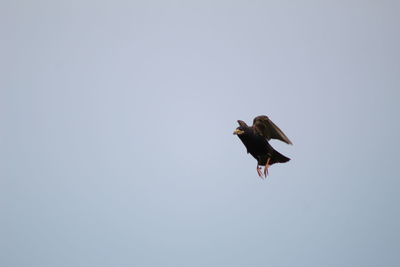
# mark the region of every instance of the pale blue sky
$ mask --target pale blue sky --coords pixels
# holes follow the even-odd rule
[[[0,103],[0,209],[0,266],[16,267],[159,266],[297,266],[400,266],[399,163],[400,36],[400,4],[396,1],[288,1],[6,1],[0,3],[1,56]],[[272,141],[275,148],[292,159],[289,163],[271,166],[269,180],[259,180],[255,168],[256,163],[233,133],[238,118],[250,123],[255,115],[267,114],[293,140],[294,146]]]

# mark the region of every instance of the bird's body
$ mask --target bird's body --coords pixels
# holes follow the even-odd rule
[[[273,122],[269,120],[267,116],[257,116],[253,122],[253,126],[249,127],[247,124],[242,121],[238,121],[240,126],[235,130],[234,135],[236,133],[247,149],[247,153],[251,154],[257,161],[257,171],[260,177],[262,177],[259,166],[265,166],[264,173],[265,177],[267,175],[269,166],[275,163],[283,163],[291,160],[277,151],[270,145],[268,141],[272,138],[279,139],[291,145],[291,141],[284,134]]]
[[[247,153],[251,154],[257,161],[259,166],[260,165],[264,166],[267,161],[268,156],[270,159],[269,165],[276,163],[283,163],[289,161],[290,159],[284,156],[275,150],[269,143],[266,138],[254,132],[250,127],[244,134],[238,136],[245,146],[247,150]]]

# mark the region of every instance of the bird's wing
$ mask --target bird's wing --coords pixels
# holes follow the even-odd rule
[[[258,116],[254,118],[253,122],[253,126],[254,130],[263,136],[268,140],[273,139],[277,139],[282,141],[288,144],[292,144],[292,143],[289,139],[278,126],[276,126],[267,116],[261,115],[263,116]]]
[[[240,126],[246,128],[249,126],[244,122],[245,121],[239,120],[237,121]]]

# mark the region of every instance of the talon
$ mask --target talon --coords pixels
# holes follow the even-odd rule
[[[259,177],[263,179],[262,173],[261,170],[262,168],[257,165],[257,172],[259,176]]]
[[[264,168],[264,174],[266,178],[268,174],[268,169],[270,165],[269,166],[270,158],[268,158],[266,164]]]
[[[266,166],[264,169],[264,174],[266,178],[268,175],[268,167],[270,166]]]

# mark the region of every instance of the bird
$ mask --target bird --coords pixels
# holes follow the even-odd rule
[[[253,118],[253,126],[248,126],[243,120],[238,120],[239,127],[236,128],[233,134],[238,136],[246,148],[248,153],[250,153],[257,161],[257,173],[260,178],[265,179],[268,174],[268,168],[275,163],[284,163],[289,161],[290,159],[277,151],[267,142],[272,139],[277,139],[291,145],[293,144],[280,128],[273,123],[267,115],[261,115]],[[262,167],[259,166],[264,166],[264,178],[262,174]]]

